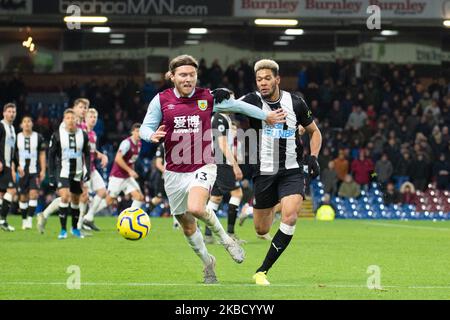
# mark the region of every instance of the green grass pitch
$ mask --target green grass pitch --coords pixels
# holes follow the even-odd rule
[[[258,287],[252,283],[252,276],[264,257],[270,243],[256,238],[252,220],[247,220],[243,227],[236,226],[237,234],[249,242],[244,245],[247,260],[241,265],[234,263],[221,245],[208,245],[208,250],[217,257],[217,274],[220,284],[214,285],[202,285],[202,263],[188,246],[181,231],[172,229],[172,219],[152,218],[152,231],[146,239],[134,242],[123,239],[115,230],[115,218],[101,217],[95,219],[102,231],[84,239],[76,239],[71,236],[66,240],[57,240],[59,225],[57,217],[51,217],[48,223],[46,234],[40,235],[35,229],[26,231],[18,230],[13,233],[0,232],[0,299],[219,299],[283,299],[450,299],[450,226],[448,222],[415,221],[392,221],[342,220],[331,222],[321,222],[304,219],[298,221],[295,235],[289,247],[269,273],[270,287]],[[368,268],[373,265],[380,267],[381,290],[368,289]],[[68,267],[74,265],[80,268],[81,289],[67,289],[66,283],[71,274],[67,273]],[[19,229],[21,221],[19,217],[10,217],[10,223]],[[271,233],[277,232],[278,224],[274,224]]]

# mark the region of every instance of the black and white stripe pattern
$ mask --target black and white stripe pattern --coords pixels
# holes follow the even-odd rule
[[[32,132],[30,136],[25,136],[23,132],[22,132],[17,135],[17,147],[18,161],[20,166],[24,169],[26,173],[34,174],[38,173],[39,169],[39,157],[40,151],[43,151],[43,141],[42,137],[36,132]]]
[[[57,170],[56,175],[60,178],[66,178],[78,181],[82,179],[84,171],[83,169],[84,165],[83,156],[84,153],[84,159],[87,163],[89,160],[89,153],[90,149],[87,134],[80,129],[78,129],[73,134],[67,131],[64,126],[60,126],[59,130],[53,134],[50,145],[49,156],[49,170],[53,171]]]
[[[10,168],[15,156],[16,134],[13,125],[9,124],[3,119],[0,126],[0,161],[2,161],[3,165]]]
[[[269,125],[264,121],[250,118],[250,127],[258,131],[258,162],[254,172],[254,176],[272,174],[285,170],[297,169],[301,170],[303,157],[303,147],[299,138],[299,125],[305,127],[309,125],[313,122],[312,114],[308,107],[303,99],[284,91],[280,91],[280,97],[278,101],[270,102],[263,99],[259,92],[253,92],[241,98],[245,102],[250,103],[266,111],[273,111],[282,107],[287,114],[286,123],[273,126]]]

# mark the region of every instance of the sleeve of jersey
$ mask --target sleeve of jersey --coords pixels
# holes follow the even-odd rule
[[[227,130],[229,129],[228,125],[228,121],[225,120],[220,114],[216,114],[213,118],[212,125],[212,129],[216,130],[220,136],[226,136],[227,134]]]
[[[267,112],[266,112],[259,108],[242,100],[229,99],[224,101],[219,104],[214,104],[214,112],[236,113],[240,113],[248,116],[254,118],[261,120],[267,120]]]
[[[86,132],[84,132],[84,142],[83,151],[85,163],[87,170],[86,176],[89,177],[90,171],[91,162],[90,159],[90,149],[89,140],[88,136]]]
[[[46,143],[44,137],[40,134],[39,133],[38,140],[39,140],[38,145],[38,150],[39,152],[47,150],[46,149]]]
[[[312,113],[310,109],[302,98],[296,97],[294,101],[294,108],[298,121],[297,125],[300,124],[304,127],[308,126],[309,125],[313,122],[313,117]]]
[[[54,133],[51,138],[49,146],[48,159],[48,169],[49,175],[50,177],[54,177],[56,169],[56,165],[55,164],[57,153],[58,143],[56,135],[56,133]]]
[[[1,144],[0,148],[4,149],[4,145],[5,133],[3,125],[0,124],[0,146]],[[1,161],[3,165],[5,164],[4,155],[4,153],[1,149],[0,151],[0,163]]]
[[[129,141],[127,140],[123,140],[125,141],[122,141],[119,147],[118,151],[121,151],[122,155],[124,155],[129,151],[131,146],[130,145]]]
[[[148,142],[150,142],[151,137],[158,128],[161,122],[162,118],[162,114],[159,96],[158,93],[152,100],[149,105],[146,115],[142,124],[139,131],[140,135],[140,138]]]

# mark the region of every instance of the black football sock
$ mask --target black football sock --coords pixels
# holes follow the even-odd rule
[[[27,218],[28,204],[27,202],[19,202],[19,210],[23,220],[25,220]]]
[[[30,206],[28,208],[28,213],[27,211],[28,217],[33,217],[35,213],[36,209],[36,207]]]
[[[228,212],[228,225],[227,232],[231,234],[234,234],[235,230],[234,229],[238,212],[239,208],[239,207],[233,204],[229,203]]]
[[[62,230],[67,230],[67,217],[69,212],[69,208],[68,203],[60,203],[59,210],[59,215],[61,227]]]
[[[280,225],[280,230],[278,230],[273,239],[270,247],[264,260],[262,266],[255,272],[263,272],[267,273],[269,270],[281,255],[286,248],[289,244],[293,236],[293,232],[295,229],[295,227],[288,226],[282,223],[282,225],[289,227],[287,233],[291,234],[285,234],[286,230],[282,231],[284,227]]]
[[[78,222],[79,220],[80,212],[79,205],[71,204],[70,207],[70,211],[72,218],[72,227],[73,229],[77,229]]]
[[[0,217],[1,215],[1,220],[2,220],[6,221],[7,219],[8,214],[11,204],[11,202],[5,199],[3,199],[3,203],[2,205],[1,212]]]

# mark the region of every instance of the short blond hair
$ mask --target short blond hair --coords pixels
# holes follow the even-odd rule
[[[94,108],[89,108],[87,112],[87,113],[91,113],[97,116],[98,116],[98,111]]]
[[[274,76],[278,76],[279,72],[279,67],[278,63],[273,60],[267,59],[264,59],[260,60],[255,63],[254,70],[255,74],[259,71],[263,69],[269,69],[273,72]]]

